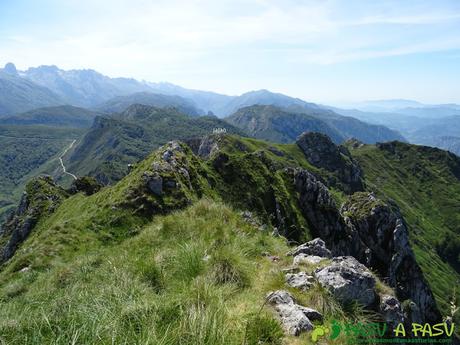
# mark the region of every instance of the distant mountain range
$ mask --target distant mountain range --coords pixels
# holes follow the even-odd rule
[[[65,71],[55,66],[42,66],[30,69],[19,73],[20,76],[33,82],[50,90],[60,97],[64,102],[69,104],[86,107],[91,107],[104,102],[116,96],[132,94],[137,92],[150,91],[150,88],[144,83],[128,78],[110,78],[90,69]]]
[[[382,125],[394,130],[399,131],[410,143],[439,147],[460,155],[460,150],[457,145],[453,144],[460,135],[460,105],[453,104],[439,105],[426,105],[419,103],[419,107],[394,108],[380,108],[380,112],[367,111],[367,106],[357,109],[344,109],[332,107],[327,107],[335,112],[345,116],[350,116],[365,122]],[[402,104],[407,105],[411,101],[406,101]],[[395,104],[391,102],[388,104]]]
[[[197,108],[193,101],[176,95],[169,95],[157,94],[149,92],[140,92],[124,96],[118,96],[107,101],[96,108],[99,110],[106,113],[119,113],[124,111],[130,106],[134,104],[140,104],[164,108],[173,107],[185,114],[192,116],[198,116],[204,112]]]
[[[47,124],[48,119],[51,125],[89,126],[87,113],[120,113],[133,104],[142,104],[162,108],[176,108],[180,112],[191,116],[206,115],[215,115],[220,118],[229,117],[228,121],[261,138],[276,140],[283,142],[291,141],[305,129],[321,129],[336,141],[348,139],[354,137],[366,143],[374,143],[378,141],[399,140],[418,144],[435,145],[446,149],[438,143],[446,143],[459,136],[455,130],[459,127],[460,105],[453,104],[427,105],[416,101],[400,99],[391,100],[369,101],[348,105],[348,108],[338,108],[313,103],[266,90],[251,91],[238,96],[230,96],[207,91],[187,89],[170,83],[151,83],[128,78],[110,78],[92,70],[62,70],[55,66],[41,66],[19,71],[10,62],[0,72],[0,117],[8,117],[5,123]],[[41,109],[38,113],[34,109],[56,106],[68,105],[92,110],[81,110],[81,115],[65,113],[71,108],[56,108],[64,111],[61,119],[51,119],[55,109],[49,114],[43,114]],[[254,105],[271,106],[278,110],[270,109],[246,112],[240,110]],[[255,132],[249,129],[248,116],[252,119]],[[455,145],[447,145],[455,153],[460,154]],[[31,110],[35,111],[31,114],[22,114]],[[445,137],[451,138],[447,142]]]
[[[13,65],[7,65],[4,69],[0,69],[0,116],[3,115],[22,112],[36,108],[48,106],[53,106],[63,104],[62,100],[57,95],[47,88],[39,85],[25,78],[20,77]]]

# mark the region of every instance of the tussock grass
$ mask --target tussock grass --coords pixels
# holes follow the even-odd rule
[[[326,325],[332,320],[363,320],[367,317],[362,309],[344,310],[324,288],[317,283],[305,293],[285,286],[285,275],[280,269],[291,266],[292,258],[284,255],[289,249],[285,240],[244,222],[238,212],[221,203],[202,198],[187,209],[164,216],[159,216],[139,230],[137,235],[108,243],[95,240],[85,243],[71,241],[67,245],[77,250],[70,255],[47,260],[46,267],[22,262],[25,257],[36,263],[32,253],[22,253],[11,264],[30,268],[25,271],[12,270],[9,265],[0,275],[0,344],[143,344],[176,345],[309,344],[309,333],[298,338],[284,337],[279,323],[272,309],[266,305],[266,296],[271,290],[288,289],[299,303],[318,310],[324,315]],[[275,261],[261,253],[268,253],[279,258]],[[46,230],[42,228],[40,236],[44,237]],[[60,253],[69,253],[64,246]],[[78,198],[73,202],[84,202]]]
[[[46,270],[32,266],[27,272],[3,271],[0,280],[0,344],[230,344],[242,344],[247,321],[262,303],[266,292],[255,277],[259,274],[270,277],[274,265],[261,255],[265,250],[279,256],[288,250],[283,240],[275,238],[245,223],[235,211],[221,204],[206,200],[201,200],[186,210],[157,218],[135,236],[111,245],[95,242],[64,262],[57,260],[49,261]],[[278,324],[268,320],[270,313],[263,317],[249,322],[266,326],[250,339],[269,337],[267,325]]]

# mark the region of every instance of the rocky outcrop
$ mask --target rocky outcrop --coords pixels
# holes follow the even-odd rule
[[[395,205],[391,206],[376,197],[371,193],[356,193],[343,205],[341,212],[348,227],[351,238],[350,244],[351,254],[360,261],[378,272],[383,277],[387,277],[387,283],[394,289],[399,300],[409,300],[416,305],[419,312],[415,313],[412,322],[435,322],[441,319],[433,294],[430,289],[417,262],[409,242],[408,230],[403,219]]]
[[[80,177],[73,181],[73,182],[69,190],[70,194],[75,194],[81,192],[88,196],[89,196],[98,192],[103,186],[103,185],[98,182],[95,178],[88,176],[83,176],[85,177]]]
[[[293,262],[294,267],[301,265],[315,265],[324,260],[331,257],[331,250],[327,249],[324,241],[320,238],[316,238],[295,248],[286,254],[294,257]]]
[[[311,287],[314,281],[314,277],[310,275],[309,275],[305,272],[300,272],[298,273],[287,273],[285,277],[286,284],[294,288],[296,288],[304,291]]]
[[[331,249],[334,255],[338,255],[343,254],[348,246],[346,226],[335,202],[325,185],[321,182],[311,173],[305,169],[297,168],[286,168],[285,173],[292,179],[295,190],[298,196],[298,204],[303,215],[307,221],[312,235],[320,237],[325,240],[328,245]]]
[[[352,193],[356,191],[361,191],[364,189],[362,181],[362,171],[358,163],[352,157],[346,147],[335,145],[329,137],[323,134],[314,132],[305,132],[297,138],[296,143],[303,152],[309,162],[313,165],[326,170],[336,175],[343,190],[348,193]],[[329,183],[332,185],[336,185],[334,180],[330,178]]]
[[[0,236],[6,239],[6,244],[1,252],[0,262],[7,261],[12,257],[21,243],[25,241],[38,222],[43,218],[52,213],[68,195],[66,191],[54,183],[53,179],[48,176],[41,176],[30,181],[26,186],[26,190],[23,195],[17,210],[13,213],[2,227],[2,232]]]
[[[313,325],[311,321],[320,320],[322,319],[322,315],[316,310],[296,304],[292,296],[289,292],[283,290],[279,290],[269,294],[267,297],[267,301],[275,310],[279,318],[281,323],[287,334],[296,336],[305,331],[310,331],[313,329]]]
[[[375,197],[372,193],[357,192],[352,195],[339,211],[327,187],[312,174],[306,170],[299,168],[295,169],[286,169],[286,173],[293,179],[293,184],[298,196],[298,203],[303,215],[307,221],[312,235],[321,237],[330,249],[333,256],[347,255],[355,257],[358,261],[379,273],[380,276],[388,279],[387,283],[395,290],[397,298],[402,301],[409,300],[417,306],[417,312],[412,313],[414,322],[435,322],[440,320],[440,315],[432,292],[425,280],[421,269],[417,263],[409,242],[408,233],[404,220],[395,206],[391,206]]]
[[[331,253],[329,249],[327,249],[324,241],[320,238],[315,238],[314,240],[310,241],[299,246],[294,249],[287,254],[288,255],[293,256],[297,256],[300,254],[305,254],[309,255],[322,257],[327,258],[331,257]]]
[[[191,204],[192,200],[203,195],[202,185],[209,183],[204,177],[206,173],[202,170],[199,158],[195,156],[187,145],[176,141],[171,141],[160,148],[147,160],[148,164],[138,166],[134,172],[140,174],[140,179],[126,190],[126,198],[120,207],[134,208],[136,213],[151,216],[155,214],[163,214],[177,209],[181,209]]]
[[[367,268],[352,257],[341,256],[333,258],[331,264],[322,268],[316,270],[314,274],[319,283],[329,290],[337,300],[345,304],[356,301],[361,304],[368,307],[372,305],[376,299],[376,294],[374,290],[376,281],[374,276]]]
[[[219,137],[215,135],[213,136],[207,136],[202,139],[200,144],[198,148],[197,155],[204,158],[209,158],[215,154],[217,151],[218,153],[219,147],[218,145]]]
[[[305,265],[315,265],[326,259],[326,258],[318,256],[312,255],[302,254],[302,253],[295,256],[294,255],[293,264],[294,266]]]
[[[219,146],[223,137],[222,135],[218,134],[212,134],[199,138],[194,138],[185,140],[185,142],[191,149],[194,154],[204,159],[208,159],[210,158],[219,151]]]
[[[381,295],[380,298],[380,302],[379,311],[381,315],[382,315],[384,319],[390,326],[393,330],[399,323],[403,323],[405,321],[403,309],[400,302],[396,297],[389,295]]]

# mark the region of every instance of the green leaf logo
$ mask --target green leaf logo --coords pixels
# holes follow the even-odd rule
[[[311,334],[312,341],[316,343],[319,339],[320,338],[324,336],[325,334],[329,333],[329,329],[325,326],[321,325],[315,327]]]

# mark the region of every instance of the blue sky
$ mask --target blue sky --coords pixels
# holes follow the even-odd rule
[[[460,1],[402,1],[344,0],[340,1],[260,0],[167,0],[152,1],[140,0],[10,0],[0,0],[0,64],[13,61],[20,69],[45,64],[55,64],[64,69],[81,68],[92,68],[110,76],[124,76],[153,81],[167,81],[187,87],[237,94],[250,90],[264,88],[317,102],[329,103],[375,99],[406,98],[429,103],[460,102]]]

